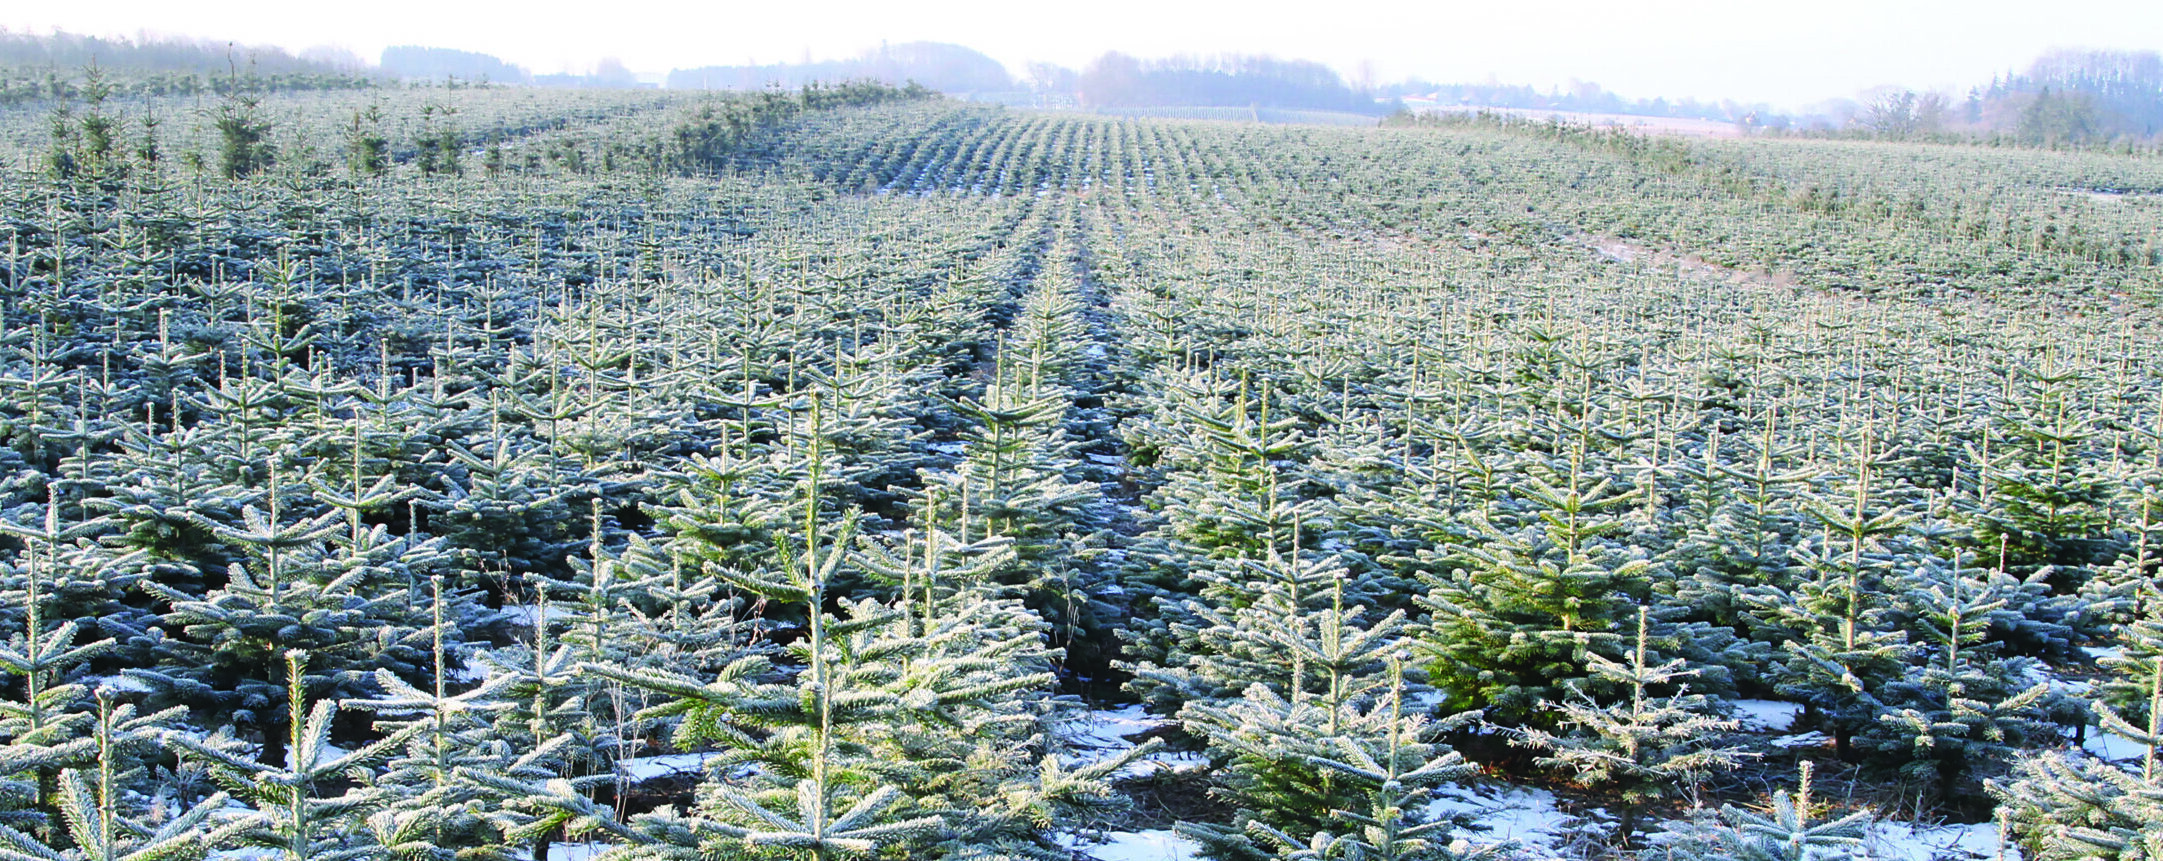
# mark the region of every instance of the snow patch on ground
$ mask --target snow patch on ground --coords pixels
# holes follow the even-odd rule
[[[1803,707],[1799,704],[1767,700],[1744,699],[1729,701],[1743,730],[1755,731],[1784,732],[1790,729],[1801,713]]]
[[[2086,734],[2082,747],[2088,752],[2102,759],[2112,762],[2123,762],[2142,758],[2148,753],[2148,747],[2132,739],[2091,726]]]
[[[704,763],[717,755],[712,753],[684,753],[631,758],[620,760],[616,763],[617,773],[634,783],[680,775],[697,775],[703,772]]]
[[[1168,830],[1147,830],[1138,832],[1111,832],[1103,834],[1101,842],[1078,842],[1068,847],[1100,861],[1191,861],[1197,857],[1201,847],[1195,842]]]
[[[1554,852],[1573,829],[1574,816],[1559,809],[1553,793],[1543,789],[1516,787],[1489,789],[1458,787],[1443,790],[1445,796],[1430,803],[1426,811],[1429,818],[1465,815],[1475,824],[1487,827],[1485,831],[1453,834],[1452,839],[1461,838],[1476,847],[1514,843],[1533,852]]]
[[[2088,646],[2080,647],[2082,652],[2092,659],[2099,660],[2106,659],[2122,659],[2125,654],[2125,647],[2117,645],[2111,646]]]
[[[1114,709],[1094,709],[1085,713],[1085,718],[1074,725],[1075,732],[1069,739],[1077,747],[1099,750],[1132,748],[1135,744],[1126,737],[1136,735],[1160,728],[1170,723],[1168,719],[1148,714],[1143,705],[1133,704]]]
[[[448,680],[454,683],[471,684],[484,682],[496,675],[497,669],[495,665],[481,658],[477,652],[463,658],[460,665],[452,670]]]
[[[1782,736],[1772,739],[1770,743],[1774,746],[1786,749],[1795,749],[1824,746],[1832,741],[1831,737],[1821,732],[1812,731],[1798,734]]]
[[[1425,714],[1432,713],[1443,703],[1445,696],[1443,692],[1435,689],[1412,691],[1404,697],[1404,708],[1407,713],[1418,714]]]
[[[1929,826],[1895,823],[1880,823],[1872,827],[1865,839],[1866,857],[1888,861],[1960,861],[1964,859],[1996,859],[2000,857],[2000,843],[1997,825],[1993,823]],[[2003,857],[2008,861],[2018,861],[2021,857],[2017,847],[2005,846]]]
[[[517,624],[527,628],[534,628],[541,619],[541,606],[530,605],[506,605],[501,611],[506,614]],[[577,615],[576,605],[568,605],[550,601],[546,615],[551,625]]]
[[[1170,725],[1173,721],[1164,717],[1148,714],[1141,704],[1133,704],[1114,709],[1095,709],[1084,713],[1084,717],[1070,727],[1068,738],[1071,747],[1081,755],[1079,762],[1098,761],[1123,754],[1139,745],[1140,741],[1132,738]],[[1165,771],[1178,772],[1198,770],[1206,766],[1206,761],[1199,753],[1158,751],[1145,756],[1114,773],[1113,779],[1140,777]]]

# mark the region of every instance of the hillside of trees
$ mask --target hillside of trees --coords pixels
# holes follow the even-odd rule
[[[2163,56],[2155,52],[2055,51],[2036,60],[2025,72],[2005,74],[1971,90],[1960,104],[1944,94],[1885,87],[1866,98],[1838,128],[1839,133],[1895,140],[1972,139],[2004,144],[2043,146],[2155,143],[2163,133]]]

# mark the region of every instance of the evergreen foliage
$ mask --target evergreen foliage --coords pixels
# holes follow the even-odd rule
[[[1465,124],[1379,131],[1200,124],[1017,112],[862,84],[750,95],[427,87],[359,94],[251,90],[232,74],[233,97],[208,109],[85,90],[65,109],[0,114],[0,855],[46,859],[270,855],[508,861],[587,841],[614,858],[1070,858],[1101,831],[1167,830],[1224,859],[1505,857],[1520,854],[1805,858],[1852,852],[1874,810],[2003,823],[2032,857],[2141,857],[2152,842],[2163,465],[2152,212],[2066,189],[2163,189],[2152,159],[2109,153],[1657,139],[1538,124]],[[1616,837],[1483,834],[1461,810],[1481,781],[1559,786],[1564,812],[1621,819]],[[1837,814],[1807,787],[1761,799],[1802,758],[1854,788]],[[1723,715],[1800,711],[1777,735]]]

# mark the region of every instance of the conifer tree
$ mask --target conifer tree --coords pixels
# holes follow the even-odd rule
[[[1254,842],[1237,845],[1267,850],[1275,857],[1290,859],[1339,857],[1385,861],[1432,858],[1450,861],[1471,856],[1443,842],[1456,822],[1427,813],[1425,805],[1439,785],[1467,777],[1475,770],[1460,754],[1429,742],[1433,734],[1478,718],[1476,714],[1460,714],[1438,726],[1404,710],[1406,653],[1400,649],[1389,659],[1387,689],[1362,717],[1356,730],[1323,738],[1320,752],[1308,755],[1309,762],[1344,780],[1349,802],[1328,809],[1329,816],[1349,827],[1343,835],[1318,830],[1305,840],[1261,817],[1248,818],[1244,829]],[[1220,831],[1191,827],[1188,832],[1229,844]]]
[[[0,824],[0,857],[13,861],[155,861],[196,858],[255,827],[249,817],[231,817],[226,793],[215,793],[177,811],[141,810],[126,790],[141,767],[128,764],[157,743],[157,725],[171,720],[179,710],[138,716],[130,704],[115,705],[100,692],[92,737],[94,769],[66,769],[59,774],[56,802],[63,827],[44,840],[6,824]]]
[[[376,848],[355,842],[351,825],[381,800],[380,791],[364,787],[348,788],[334,796],[321,795],[355,769],[377,763],[425,727],[416,724],[347,752],[334,746],[329,739],[339,708],[336,700],[317,700],[310,706],[305,671],[308,655],[295,649],[283,654],[287,717],[282,761],[269,763],[247,758],[229,736],[217,735],[204,738],[167,730],[163,741],[203,760],[224,790],[248,806],[250,827],[238,836],[242,843],[275,851],[283,861],[343,860],[370,856]]]
[[[1537,506],[1531,519],[1539,524],[1512,530],[1488,523],[1482,543],[1464,548],[1458,558],[1434,562],[1462,566],[1430,577],[1431,593],[1418,601],[1433,614],[1418,645],[1434,657],[1428,668],[1431,682],[1446,695],[1446,708],[1484,708],[1492,720],[1510,725],[1544,721],[1539,704],[1564,700],[1571,684],[1595,681],[1586,668],[1593,655],[1622,653],[1628,607],[1649,596],[1653,564],[1644,554],[1613,539],[1628,528],[1619,509],[1635,500],[1637,493],[1588,473],[1581,448],[1571,455],[1565,472],[1533,470],[1521,492]]]
[[[1828,861],[1855,856],[1874,816],[1867,808],[1832,819],[1819,819],[1812,795],[1812,762],[1801,762],[1796,791],[1775,790],[1769,809],[1762,812],[1723,804],[1712,822],[1691,821],[1669,827],[1662,857],[1692,861]]]
[[[2010,749],[2054,738],[2056,729],[2043,721],[2051,686],[2046,682],[2027,683],[2023,676],[2027,659],[2005,659],[1987,638],[1993,615],[2006,605],[1984,573],[1955,559],[1949,564],[1928,566],[1919,573],[1927,579],[1910,593],[1916,604],[1917,625],[1930,642],[1929,662],[1920,667],[1909,667],[1901,680],[1885,685],[1878,697],[1889,706],[1878,727],[1864,732],[1864,740],[1873,748],[1910,758],[1902,770],[1933,779],[1940,798],[1952,798],[1976,770],[2010,759]]]
[[[1738,748],[1717,746],[1720,734],[1735,730],[1738,722],[1714,715],[1705,696],[1690,693],[1679,681],[1695,675],[1681,659],[1652,664],[1649,609],[1639,609],[1635,643],[1624,664],[1593,653],[1588,666],[1596,678],[1621,694],[1613,704],[1599,702],[1581,686],[1571,685],[1571,698],[1556,705],[1564,734],[1528,727],[1516,741],[1547,753],[1541,764],[1569,771],[1577,782],[1593,787],[1612,789],[1621,799],[1617,834],[1625,847],[1635,844],[1639,822],[1648,804],[1672,795],[1694,795],[1697,782],[1715,771],[1732,766],[1743,757]],[[1653,689],[1671,687],[1674,693],[1655,695]]]
[[[2073,861],[2077,859],[2108,859],[2114,861],[2163,857],[2163,770],[2159,770],[2158,744],[2163,744],[2163,658],[2152,662],[2147,720],[2136,725],[2104,702],[2092,703],[2103,729],[2141,745],[2145,753],[2136,765],[2120,766],[2080,752],[2044,751],[2018,759],[2011,780],[1992,780],[1988,787],[2000,802],[2003,820],[2029,856],[2043,861]]]

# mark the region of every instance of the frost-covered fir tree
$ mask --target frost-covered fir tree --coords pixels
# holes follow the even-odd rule
[[[1607,702],[1572,684],[1570,698],[1554,706],[1562,732],[1526,727],[1516,742],[1545,753],[1540,764],[1568,773],[1573,781],[1592,788],[1614,792],[1620,800],[1618,836],[1626,847],[1635,843],[1641,817],[1650,804],[1672,796],[1694,796],[1698,783],[1714,772],[1731,767],[1743,758],[1740,748],[1720,745],[1722,735],[1737,729],[1738,722],[1715,714],[1706,696],[1689,693],[1685,680],[1696,675],[1680,658],[1656,664],[1651,650],[1649,609],[1639,609],[1635,642],[1623,663],[1596,654],[1589,656],[1589,670],[1617,696]]]
[[[1456,822],[1430,813],[1427,805],[1440,785],[1470,776],[1475,770],[1460,754],[1429,742],[1431,735],[1448,727],[1430,724],[1421,716],[1404,712],[1404,661],[1410,656],[1400,649],[1390,659],[1386,691],[1364,716],[1365,730],[1329,736],[1309,761],[1346,782],[1351,802],[1327,811],[1343,831],[1292,832],[1256,818],[1247,820],[1245,832],[1252,842],[1244,845],[1290,861],[1334,857],[1380,861],[1408,861],[1413,858],[1451,861],[1488,855],[1484,852],[1464,851],[1447,839]],[[1478,717],[1467,713],[1444,723],[1456,726]],[[1216,837],[1210,829],[1189,828],[1190,833]]]
[[[821,478],[827,456],[814,441],[807,478],[798,488],[803,545],[781,547],[778,567],[747,570],[709,566],[712,575],[774,608],[803,614],[803,636],[788,644],[785,663],[762,653],[738,658],[709,682],[662,670],[585,664],[585,671],[666,697],[639,717],[676,720],[675,744],[718,746],[692,809],[667,808],[635,819],[632,855],[727,851],[776,856],[830,858],[889,851],[950,852],[995,846],[1026,853],[1046,851],[1057,810],[1104,801],[1101,779],[1122,762],[1069,769],[1047,744],[1042,700],[1053,682],[1041,619],[982,579],[1005,559],[970,559],[983,549],[934,528],[863,558],[854,550],[858,516],[846,513],[830,533],[821,524]],[[895,601],[835,595],[834,579],[858,557],[901,587]]]
[[[1812,796],[1812,762],[1803,761],[1795,793],[1776,789],[1768,809],[1746,809],[1727,803],[1712,814],[1670,824],[1649,856],[1667,861],[1828,861],[1855,857],[1874,817],[1867,808],[1829,819],[1822,819]]]
[[[2029,659],[2005,657],[1989,637],[1993,617],[2007,605],[1990,573],[1955,560],[1926,566],[1915,573],[1919,580],[1906,597],[1929,649],[1925,663],[1907,667],[1901,677],[1882,686],[1877,697],[1888,706],[1877,727],[1862,731],[1863,744],[1907,760],[1902,771],[1931,780],[1940,798],[1953,798],[1979,770],[1997,766],[2019,747],[2056,742],[2056,727],[2046,721],[2050,684],[2027,677]]]
[[[1321,567],[1336,574],[1326,607],[1301,608],[1288,602],[1295,591],[1272,590],[1259,605],[1231,615],[1245,623],[1212,628],[1221,640],[1232,640],[1234,630],[1255,634],[1244,649],[1196,660],[1189,671],[1223,685],[1246,674],[1255,680],[1236,697],[1194,695],[1178,713],[1186,730],[1205,740],[1211,756],[1227,768],[1222,785],[1213,791],[1232,803],[1243,817],[1275,827],[1307,831],[1327,824],[1328,811],[1352,804],[1355,788],[1315,759],[1330,756],[1344,739],[1371,740],[1395,731],[1401,704],[1387,699],[1393,681],[1384,673],[1391,653],[1403,648],[1404,619],[1401,610],[1369,622],[1364,607],[1344,605],[1341,568]]]
[[[272,850],[284,861],[342,860],[368,857],[376,848],[355,839],[352,824],[382,802],[381,790],[368,787],[339,787],[355,769],[365,770],[380,762],[424,727],[414,725],[349,751],[331,744],[330,735],[340,707],[334,700],[311,700],[307,690],[306,653],[296,650],[283,654],[287,734],[278,761],[265,762],[247,757],[248,749],[222,733],[203,738],[169,730],[161,736],[186,756],[201,759],[224,790],[245,805],[249,826],[234,837],[242,845]]]
[[[44,836],[14,825],[0,824],[0,856],[15,861],[159,861],[172,858],[199,858],[258,827],[253,817],[233,814],[227,793],[219,792],[172,809],[159,809],[166,798],[151,799],[146,806],[142,794],[129,792],[129,786],[140,784],[142,754],[158,745],[157,724],[169,722],[177,711],[139,716],[130,704],[115,705],[101,691],[92,736],[95,768],[61,770],[53,803],[61,812],[56,826],[44,829]]]
[[[1586,668],[1592,655],[1623,652],[1630,609],[1649,594],[1653,562],[1615,537],[1628,529],[1624,510],[1636,497],[1635,492],[1588,473],[1580,450],[1561,471],[1539,470],[1529,474],[1521,491],[1535,506],[1531,524],[1515,530],[1489,525],[1484,539],[1445,563],[1453,569],[1430,576],[1431,591],[1419,601],[1432,612],[1419,646],[1433,657],[1428,666],[1431,683],[1446,694],[1447,708],[1483,708],[1494,721],[1510,724],[1545,721],[1540,705],[1564,700],[1573,681],[1581,685],[1593,678]]]

